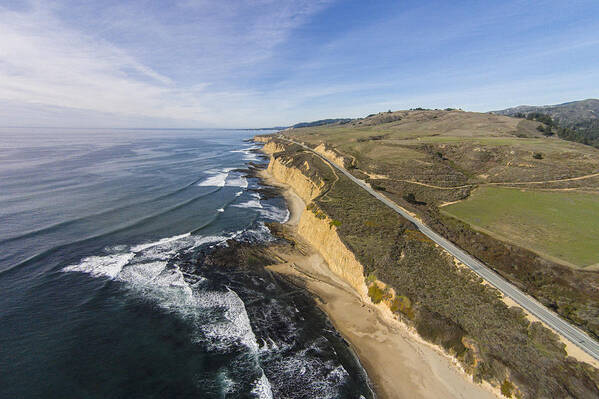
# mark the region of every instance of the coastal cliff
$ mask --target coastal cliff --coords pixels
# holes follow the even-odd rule
[[[564,347],[553,333],[538,323],[530,323],[519,309],[507,307],[495,289],[484,285],[471,271],[457,267],[451,258],[418,231],[413,225],[356,188],[348,179],[338,176],[330,165],[298,146],[269,137],[263,149],[270,157],[268,170],[275,179],[292,187],[308,205],[299,222],[298,233],[321,254],[333,272],[353,287],[363,299],[378,305],[416,331],[421,338],[440,347],[455,359],[478,382],[484,381],[499,389],[507,397],[545,397],[549,392],[555,397],[591,398],[599,395],[597,369],[567,357]],[[328,151],[324,146],[318,152],[329,157]],[[347,159],[336,159],[341,164],[346,166]]]
[[[309,211],[302,213],[298,226],[298,233],[323,256],[330,269],[353,287],[359,293],[361,297],[366,298],[367,292],[364,282],[364,270],[362,265],[358,262],[353,254],[340,239],[334,221],[316,208],[312,200],[320,195],[325,186],[324,181],[320,180],[314,181],[308,177],[306,173],[310,168],[309,162],[303,162],[300,167],[293,166],[290,159],[272,156],[275,152],[285,151],[285,146],[270,141],[264,146],[263,151],[271,155],[267,171],[278,181],[290,186],[302,199],[308,206]]]
[[[356,164],[355,159],[342,155],[337,151],[335,149],[331,148],[324,143],[322,143],[313,149],[315,151],[331,161],[337,165],[343,168],[349,169],[354,168]]]

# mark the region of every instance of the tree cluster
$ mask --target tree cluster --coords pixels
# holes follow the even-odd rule
[[[561,139],[577,142],[599,148],[599,120],[595,119],[582,121],[567,126],[558,120],[555,120],[549,115],[538,112],[532,112],[525,114],[520,112],[513,115],[518,118],[525,118],[528,120],[534,120],[545,124],[545,126],[540,126],[536,128],[546,136],[554,135],[553,128]]]

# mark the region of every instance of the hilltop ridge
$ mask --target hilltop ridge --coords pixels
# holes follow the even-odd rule
[[[519,113],[524,113],[537,112],[549,115],[554,119],[566,125],[574,126],[578,123],[594,119],[599,119],[599,99],[585,99],[587,100],[572,101],[554,105],[533,106],[529,105],[522,105],[492,112],[493,113],[501,115],[514,116]]]

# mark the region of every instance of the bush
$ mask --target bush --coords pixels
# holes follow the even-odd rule
[[[418,201],[413,193],[409,193],[405,195],[404,194],[403,199],[412,204],[417,205],[426,205],[427,203],[422,201]]]
[[[410,319],[414,319],[414,314],[411,302],[409,298],[402,295],[400,295],[393,299],[390,310],[395,313],[402,313]]]
[[[368,290],[368,294],[371,299],[373,303],[377,304],[384,300],[387,300],[391,298],[391,294],[389,292],[388,288],[382,289],[380,288],[376,282],[374,282],[369,286]]]
[[[380,289],[376,283],[373,283],[368,289],[368,294],[371,299],[373,303],[377,304],[381,302],[383,300],[384,296],[384,291]]]
[[[377,280],[377,278],[374,272],[372,272],[367,276],[366,281],[368,286],[369,285],[373,283]]]
[[[407,202],[411,203],[415,203],[416,201],[415,195],[413,193],[409,193],[403,196],[403,197]]]
[[[342,222],[339,220],[334,219],[329,222],[330,227],[334,227],[333,226],[337,227],[341,226]]]
[[[514,388],[513,384],[509,381],[507,379],[502,383],[501,387],[501,391],[502,395],[506,396],[507,398],[511,398],[512,396],[512,392]]]

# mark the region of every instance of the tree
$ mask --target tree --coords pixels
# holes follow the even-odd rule
[[[414,194],[413,193],[409,193],[403,197],[408,202],[412,203],[416,203],[416,199]]]

